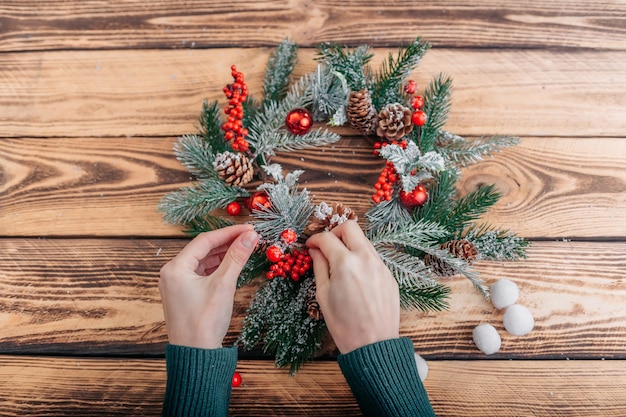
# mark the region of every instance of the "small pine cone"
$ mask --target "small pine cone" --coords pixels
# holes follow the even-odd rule
[[[465,259],[470,265],[477,258],[478,252],[474,244],[466,240],[454,240],[446,242],[441,245],[441,249],[447,249],[454,257]],[[424,257],[424,263],[432,269],[435,274],[445,277],[453,276],[456,272],[449,265],[439,258],[428,254]]]
[[[305,305],[307,313],[310,317],[316,320],[319,320],[323,318],[323,315],[318,302],[316,298],[316,285],[314,281],[313,281],[310,287],[309,287],[305,296]]]
[[[357,92],[351,92],[346,110],[348,119],[352,128],[365,134],[369,134],[375,131],[377,123],[377,114],[372,102],[368,89],[364,89]]]
[[[253,176],[254,172],[252,164],[249,158],[243,154],[226,151],[222,153],[217,154],[213,163],[214,167],[218,173],[219,177],[225,181],[228,185],[235,186],[242,186],[250,182]]]
[[[384,138],[390,141],[399,140],[413,130],[413,125],[411,121],[412,110],[398,103],[392,103],[384,107],[378,114],[378,125],[376,129],[377,136]]]
[[[330,205],[322,201],[316,208],[314,213],[314,217],[309,225],[308,225],[306,230],[312,235],[324,231],[329,231],[348,220],[357,220],[357,216],[355,212],[348,207],[338,203],[334,203]]]

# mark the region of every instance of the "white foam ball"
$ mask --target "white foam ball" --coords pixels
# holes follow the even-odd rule
[[[419,354],[415,353],[415,360],[418,372],[420,379],[422,382],[426,379],[428,372],[428,365],[427,363]]]
[[[473,338],[474,342],[478,349],[484,353],[485,355],[489,355],[498,352],[501,346],[501,340],[500,336],[497,331],[491,324],[484,323],[475,327],[473,331]]]
[[[496,309],[502,309],[514,304],[517,300],[519,296],[519,288],[514,282],[508,279],[500,279],[490,287],[490,294],[492,303]]]
[[[508,307],[505,312],[503,319],[503,323],[506,330],[513,335],[520,336],[526,335],[532,331],[534,326],[534,319],[531,312],[525,307],[519,304],[515,304]]]

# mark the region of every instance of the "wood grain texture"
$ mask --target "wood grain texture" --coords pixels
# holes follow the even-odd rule
[[[222,87],[229,82],[229,65],[236,63],[245,74],[252,94],[258,96],[261,91],[261,82],[270,48],[170,51],[74,51],[19,53],[5,53],[0,63],[0,78],[6,85],[0,92],[0,137],[89,137],[112,136],[175,136],[194,131],[203,98],[223,102]],[[452,109],[447,129],[460,135],[511,134],[525,136],[599,137],[604,136],[622,137],[626,128],[623,110],[626,104],[626,52],[617,51],[475,50],[436,49],[427,54],[419,69],[413,76],[423,88],[436,75],[443,72],[455,79]],[[294,74],[296,78],[314,69],[314,49],[300,50],[300,64]],[[388,50],[380,49],[373,63],[375,69]]]
[[[622,378],[626,370],[626,362],[615,361],[429,361],[429,371],[425,386],[437,415],[443,417],[518,417],[522,416],[569,417],[584,416],[621,417],[626,406],[626,379]],[[159,415],[165,386],[165,366],[163,360],[146,360],[86,359],[2,356],[0,362],[0,413],[4,416],[138,416]],[[293,378],[266,361],[238,361],[238,371],[242,374],[243,384],[232,392],[230,412],[231,416],[358,416],[360,412],[335,362],[318,362],[315,367],[305,367]]]
[[[626,47],[625,24],[626,6],[619,0],[567,2],[539,0],[526,2],[483,0],[473,1],[463,0],[439,2],[433,0],[417,2],[407,1],[384,2],[346,1],[243,1],[236,4],[205,1],[186,1],[183,7],[175,1],[153,1],[148,9],[143,2],[137,0],[120,3],[105,3],[93,1],[50,1],[44,2],[12,0],[3,2],[0,11],[3,32],[0,38],[0,50],[11,51],[65,49],[140,48],[200,48],[230,46],[266,46],[288,37],[302,45],[311,46],[324,41],[336,41],[344,44],[367,43],[377,45],[393,45],[412,41],[417,31],[437,45],[459,47],[504,47],[527,48],[559,47],[621,49]]]
[[[0,353],[83,355],[162,355],[166,337],[157,285],[159,268],[181,249],[186,240],[132,240],[120,239],[48,240],[11,239],[0,241],[0,327]],[[502,312],[495,309],[473,289],[469,282],[460,278],[449,281],[453,292],[448,311],[436,313],[405,312],[402,317],[401,334],[412,338],[419,352],[429,358],[480,358],[484,356],[471,344],[471,330],[482,322],[491,323],[501,332],[503,340],[502,350],[493,358],[626,358],[623,346],[626,333],[626,290],[623,273],[626,268],[626,243],[534,242],[526,260],[514,263],[481,262],[476,266],[488,285],[501,278],[509,278],[521,286],[520,302],[533,312],[536,322],[535,330],[525,338],[507,335],[502,326]],[[232,323],[225,344],[235,342],[245,312],[256,286],[250,285],[238,290]]]
[[[189,173],[175,160],[172,149],[175,138],[51,138],[47,139],[15,138],[0,141],[0,192],[3,196],[0,208],[0,233],[5,236],[182,236],[181,228],[165,225],[156,207],[165,194],[189,184]],[[626,235],[626,141],[614,138],[524,138],[521,144],[467,169],[458,185],[463,195],[481,184],[495,184],[504,198],[485,215],[484,221],[508,229],[530,238],[618,238]],[[300,184],[312,192],[315,201],[337,201],[349,205],[362,216],[370,206],[370,196],[383,164],[380,159],[372,155],[371,139],[347,138],[331,146],[289,154],[283,154],[274,159],[288,169],[306,169]]]

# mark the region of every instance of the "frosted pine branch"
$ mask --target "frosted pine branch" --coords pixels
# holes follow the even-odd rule
[[[463,167],[480,162],[494,153],[499,152],[503,149],[509,147],[519,144],[520,142],[519,137],[509,136],[497,136],[483,137],[470,141],[462,137],[446,131],[441,131],[435,145],[440,153],[448,160],[458,166]]]
[[[192,174],[201,179],[208,178],[216,178],[217,174],[213,167],[214,155],[211,145],[196,135],[185,135],[178,140],[174,147],[174,153],[177,158]]]

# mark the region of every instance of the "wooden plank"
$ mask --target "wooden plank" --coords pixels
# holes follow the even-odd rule
[[[350,1],[277,1],[239,2],[235,8],[229,3],[199,1],[185,2],[184,10],[174,1],[154,1],[148,9],[139,1],[127,1],[122,4],[115,4],[73,1],[63,2],[12,1],[3,1],[0,11],[3,34],[0,38],[0,50],[9,51],[17,50],[127,48],[200,48],[230,46],[265,46],[288,37],[301,44],[310,46],[323,41],[335,41],[345,44],[366,43],[382,45],[397,44],[411,40],[416,30],[436,44],[457,47],[511,47],[522,48],[571,47],[624,49],[626,36],[624,28],[625,4],[620,1],[541,1],[525,2],[484,0],[447,2],[442,4],[433,0],[420,2],[404,1],[385,3]]]
[[[0,64],[0,77],[6,85],[0,92],[0,107],[4,108],[0,121],[0,137],[25,137],[174,136],[194,131],[202,99],[222,100],[222,86],[229,82],[229,65],[236,63],[245,74],[252,94],[258,96],[261,90],[261,82],[270,48],[152,51],[73,51],[21,53],[5,53]],[[623,110],[626,106],[626,52],[620,51],[480,50],[435,49],[427,54],[419,70],[413,75],[422,87],[441,71],[453,77],[456,85],[448,129],[462,135],[511,134],[526,136],[623,136],[626,126]],[[300,51],[300,61],[295,78],[314,69],[314,49]],[[388,51],[379,49],[373,64],[376,69]]]
[[[429,361],[429,373],[425,383],[432,404],[438,416],[492,416],[496,417],[539,416],[559,417],[622,416],[626,405],[626,361]],[[0,358],[0,413],[4,416],[66,416],[159,415],[165,384],[165,366],[162,360],[87,359],[4,356]],[[294,377],[288,377],[286,370],[276,369],[268,361],[238,361],[238,371],[242,374],[243,384],[232,391],[230,415],[245,416],[259,415],[270,416],[354,416],[361,414],[336,362],[320,362],[304,368]]]
[[[46,139],[16,138],[0,141],[0,166],[4,173],[0,180],[0,191],[3,195],[0,207],[0,233],[5,236],[182,236],[181,228],[164,225],[156,206],[166,193],[189,184],[189,173],[175,160],[172,149],[174,138],[52,138]],[[576,139],[558,138],[524,138],[522,144],[466,169],[458,186],[463,194],[484,183],[496,184],[504,198],[483,218],[486,222],[513,230],[529,238],[620,238],[626,235],[626,140],[616,138]],[[373,186],[383,166],[380,159],[372,155],[371,139],[347,138],[332,146],[278,156],[275,160],[288,169],[305,169],[301,184],[311,191],[316,201],[339,201],[353,208],[361,217],[369,208]]]
[[[186,240],[90,240],[50,240],[0,239],[0,329],[0,353],[83,355],[161,355],[166,339],[157,281],[159,268],[181,249]],[[503,341],[502,351],[492,357],[499,358],[626,358],[623,347],[626,343],[626,288],[623,284],[623,275],[626,265],[626,243],[560,242],[534,242],[526,260],[514,263],[481,262],[476,266],[488,285],[501,278],[513,279],[521,288],[520,302],[533,312],[536,322],[535,331],[524,337],[513,337],[505,332],[502,325],[502,312],[496,310],[474,290],[468,281],[460,278],[449,281],[453,292],[448,311],[436,313],[405,312],[402,317],[401,333],[413,339],[421,354],[430,358],[479,358],[484,357],[471,343],[471,329],[483,322],[491,323],[500,331]],[[245,312],[256,286],[250,285],[238,290],[233,320],[225,344],[235,342]]]

